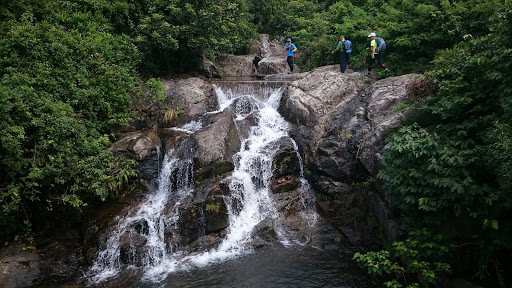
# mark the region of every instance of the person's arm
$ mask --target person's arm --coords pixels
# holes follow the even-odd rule
[[[333,53],[332,54],[336,53],[336,52],[341,50],[342,46],[342,42],[340,41],[339,41],[337,46],[335,50],[331,52]]]
[[[297,51],[297,47],[293,44],[292,45],[293,49],[292,52],[296,52]]]

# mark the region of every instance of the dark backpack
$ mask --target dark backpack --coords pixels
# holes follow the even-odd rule
[[[376,51],[377,53],[385,51],[387,47],[385,42],[383,38],[379,37],[376,37],[375,39],[377,43]]]
[[[345,40],[343,44],[344,46],[344,51],[347,53],[351,53],[352,49],[352,44],[350,40]]]

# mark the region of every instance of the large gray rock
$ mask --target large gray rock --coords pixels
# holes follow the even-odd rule
[[[365,97],[368,104],[367,109],[367,116],[369,123],[369,129],[365,132],[365,136],[359,152],[358,158],[374,178],[378,172],[378,166],[385,143],[385,137],[393,130],[400,126],[407,118],[411,110],[410,106],[400,111],[395,111],[394,107],[407,101],[407,86],[421,75],[408,75],[406,76],[394,77],[381,80],[370,86],[366,93]]]
[[[253,76],[257,76],[257,71],[255,63],[256,55],[224,55],[219,58],[217,62],[220,67],[221,71],[221,76],[224,77]]]
[[[295,123],[294,136],[308,165],[304,168],[311,171],[310,179],[316,190],[327,195],[331,200],[319,204],[319,208],[328,216],[336,220],[335,226],[354,242],[361,227],[356,227],[353,223],[360,223],[364,221],[368,201],[373,204],[369,207],[379,217],[384,226],[387,240],[393,240],[398,232],[394,213],[386,207],[389,203],[385,193],[368,193],[356,188],[352,183],[365,182],[370,176],[375,177],[378,172],[381,154],[385,146],[384,137],[403,123],[409,110],[396,111],[392,108],[407,100],[407,86],[416,77],[413,75],[388,78],[376,82],[364,77],[359,73],[340,73],[331,66],[319,68],[309,73],[303,78],[290,83],[286,94],[282,99],[281,112],[290,122]],[[367,196],[374,200],[366,200]]]
[[[147,131],[129,132],[131,133],[122,134],[119,138],[119,140],[114,143],[107,149],[117,155],[122,155],[129,158],[135,159],[138,163],[138,169],[140,178],[149,181],[154,180],[158,175],[160,159],[161,155],[158,153],[161,145],[161,141],[157,134],[152,130],[145,130]]]
[[[122,155],[139,161],[143,160],[152,155],[155,151],[161,144],[160,140],[157,134],[154,131],[149,130],[145,131],[140,131],[128,133],[120,135],[119,140],[112,144],[107,150],[112,152],[117,155]]]
[[[265,58],[273,56],[279,56],[284,55],[284,47],[285,43],[277,39],[273,39],[267,34],[260,34],[260,41],[255,41],[251,47],[250,51],[255,54],[261,57],[261,58]]]
[[[196,157],[194,159],[194,178],[196,184],[200,184],[205,180],[221,175],[234,169],[233,155],[239,151],[241,146],[241,142],[236,125],[234,121],[233,114],[228,111],[224,111],[224,113],[219,113],[214,115],[210,115],[209,119],[211,122],[209,126],[191,136],[197,143]]]
[[[407,100],[407,85],[415,79],[414,75],[395,77],[385,79],[371,83],[359,73],[342,74],[327,68],[320,68],[309,73],[302,79],[293,82],[289,85],[287,94],[283,97],[281,110],[287,119],[298,125],[298,133],[297,138],[305,150],[307,159],[320,173],[342,181],[361,179],[366,169],[370,175],[375,176],[380,154],[384,146],[384,136],[400,125],[406,119],[409,108],[397,112],[392,108]]]
[[[300,161],[298,157],[293,144],[290,138],[286,137],[283,137],[274,143],[274,147],[275,155],[272,162],[272,169],[274,178],[279,178],[283,176],[291,175],[298,176],[300,175]]]
[[[357,175],[357,166],[355,162],[355,158],[358,142],[354,135],[359,133],[358,129],[365,123],[364,111],[358,98],[361,90],[367,85],[366,80],[359,73],[349,74],[342,74],[329,70],[323,70],[319,69],[309,73],[303,79],[292,82],[289,86],[288,93],[282,100],[282,113],[292,122],[298,125],[296,138],[304,151],[305,159],[312,167],[316,176],[326,174],[333,178],[346,180]]]
[[[286,53],[283,42],[276,39],[271,39],[269,35],[262,33],[260,39],[253,42],[249,50],[252,52],[248,55],[224,55],[218,58],[215,65],[207,60],[203,60],[203,70],[208,77],[217,77],[213,75],[219,74],[222,77],[238,77],[276,74],[287,73],[289,70],[286,58]],[[294,71],[296,73],[300,72],[296,65]]]
[[[40,259],[39,254],[30,250],[26,251],[23,248],[27,246],[22,243],[18,243],[5,248],[0,253],[0,288],[9,288],[26,287],[30,286],[40,273]]]
[[[281,193],[293,191],[298,188],[299,188],[301,183],[299,178],[300,174],[300,161],[291,139],[287,137],[284,137],[275,143],[274,151],[276,151],[272,161],[272,168],[273,176],[271,182],[271,189],[272,193]]]
[[[284,48],[284,42],[280,41],[277,39],[271,39],[268,34],[260,34],[260,41],[255,41],[252,46],[251,50],[256,56],[254,62],[258,75],[271,75],[285,73],[289,71],[288,65],[286,59],[286,52]],[[299,72],[296,66],[296,72]]]
[[[220,68],[207,58],[203,56],[201,63],[200,70],[203,71],[204,76],[208,78],[220,78],[221,76]]]
[[[204,80],[196,77],[190,77],[192,78],[178,79],[173,79],[161,80],[165,88],[165,94],[172,108],[181,113],[178,118],[177,124],[183,124],[199,117],[205,113],[210,111],[214,111],[217,107],[217,101],[213,91],[211,84]]]
[[[259,75],[269,75],[286,73],[290,70],[286,58],[286,54],[282,52],[282,55],[276,56],[272,56],[267,58],[263,58],[262,60],[257,63],[257,71]],[[297,73],[300,72],[299,68],[295,66],[293,71]]]

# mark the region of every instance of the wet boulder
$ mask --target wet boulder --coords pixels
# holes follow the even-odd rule
[[[220,188],[217,184],[216,186],[207,188],[208,193],[206,199],[203,201],[204,205],[205,231],[206,234],[210,234],[219,231],[228,227],[229,223],[229,218],[227,208]]]
[[[111,145],[107,150],[112,152],[116,155],[121,155],[136,160],[138,164],[137,168],[140,178],[149,181],[154,180],[158,175],[161,154],[159,153],[161,145],[160,139],[154,131],[150,130],[145,131],[131,132],[129,133],[121,134],[118,140]]]
[[[19,242],[15,244],[0,250],[0,287],[27,287],[33,284],[33,282],[40,276],[40,259],[39,254],[31,251],[23,250],[27,245],[23,243]]]
[[[256,66],[254,62],[256,55],[223,55],[218,58],[217,62],[221,69],[221,76],[224,77],[255,76],[256,76],[257,72]]]
[[[286,137],[283,137],[275,143],[273,149],[275,152],[272,162],[272,169],[273,175],[270,186],[272,193],[281,193],[295,190],[299,187],[300,183],[299,177],[301,172],[301,164],[298,153],[295,148],[290,138]]]
[[[129,230],[124,232],[121,236],[119,240],[120,258],[121,263],[129,265],[143,266],[142,260],[145,258],[146,249],[145,245],[147,242],[146,236],[133,230]]]
[[[219,176],[234,169],[233,155],[239,151],[241,146],[241,142],[232,113],[221,113],[210,116],[211,125],[191,136],[197,143],[196,157],[194,159],[194,180],[198,186],[206,180]]]
[[[372,176],[377,175],[382,152],[385,146],[385,137],[392,131],[401,125],[409,116],[412,109],[409,107],[399,110],[393,108],[408,101],[408,86],[421,75],[412,74],[414,75],[406,75],[398,77],[393,77],[381,80],[370,86],[365,93],[366,102],[368,103],[367,108],[367,118],[369,122],[369,128],[365,133],[364,143],[362,143],[359,155],[359,159]]]
[[[165,88],[165,94],[170,108],[168,109],[166,118],[170,120],[174,119],[178,125],[187,123],[201,116],[207,112],[214,111],[217,107],[217,100],[214,94],[213,87],[209,82],[197,77],[190,77],[192,78],[178,79],[165,79],[161,80]]]
[[[333,224],[341,231],[348,231],[351,241],[355,241],[364,221],[368,208],[365,203],[381,203],[369,207],[378,215],[385,215],[379,221],[383,226],[387,235],[395,235],[394,213],[390,212],[385,201],[389,198],[382,192],[372,193],[373,186],[366,180],[377,175],[382,152],[385,147],[385,137],[405,121],[408,116],[409,109],[398,110],[393,108],[407,101],[407,88],[417,75],[406,75],[384,79],[374,82],[357,72],[341,74],[330,67],[320,67],[304,77],[289,84],[287,93],[283,96],[280,109],[285,118],[295,125],[292,131],[293,137],[296,141],[307,164],[305,168],[311,172],[309,180],[315,189],[330,199],[330,201],[319,201],[319,208],[323,215],[333,220]],[[366,185],[364,189],[355,189],[359,182]],[[378,209],[386,212],[377,214]],[[386,200],[380,201],[379,196]]]
[[[301,165],[298,154],[290,138],[286,137],[283,137],[274,144],[273,151],[276,151],[272,161],[272,169],[274,178],[279,178],[283,176],[290,175],[300,176],[300,165]]]

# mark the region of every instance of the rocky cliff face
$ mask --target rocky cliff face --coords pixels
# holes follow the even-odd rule
[[[354,244],[360,243],[368,229],[368,211],[373,212],[383,226],[388,240],[392,240],[398,232],[392,211],[388,206],[385,193],[376,189],[372,183],[378,171],[381,154],[385,147],[385,137],[407,117],[408,109],[397,111],[394,107],[407,101],[407,85],[417,77],[412,75],[389,78],[374,82],[358,73],[339,74],[336,66],[320,67],[312,72],[294,75],[293,81],[288,82],[279,110],[292,125],[292,137],[299,147],[304,163],[305,174],[318,195],[316,202],[320,212],[346,239]],[[185,110],[181,118],[200,122],[203,128],[198,132],[191,134],[160,131],[164,151],[174,147],[184,138],[188,138],[187,145],[193,150],[194,168],[195,196],[181,204],[180,231],[169,232],[181,246],[190,245],[191,249],[214,247],[222,238],[227,227],[227,207],[221,197],[230,193],[224,181],[234,169],[233,155],[240,150],[241,142],[254,124],[255,119],[248,117],[241,121],[235,120],[236,114],[228,108],[221,113],[215,111],[219,105],[211,103],[212,91],[211,84],[198,78],[175,81],[168,86],[168,96],[184,104]],[[273,177],[271,188],[277,207],[290,217],[289,225],[299,229],[303,229],[293,214],[292,204],[297,195],[300,184],[298,167],[300,161],[294,150],[292,143],[284,139],[275,148],[276,154],[272,163]],[[133,135],[129,134],[112,147],[121,147],[119,143],[132,143],[134,147],[118,149],[124,151],[152,151],[155,142],[147,142],[148,147],[144,149],[138,147],[143,141],[134,142]],[[268,223],[259,228],[267,237],[272,228]],[[198,234],[200,222],[206,225],[206,234]],[[139,155],[136,159],[144,163],[139,153],[130,152],[124,155]],[[247,109],[249,114],[251,108],[241,104],[232,106]],[[155,154],[145,153],[150,160]],[[207,206],[216,208],[204,212]]]
[[[365,223],[366,211],[369,207],[384,228],[386,238],[391,241],[399,233],[395,219],[384,192],[378,190],[379,186],[370,185],[375,179],[380,164],[381,154],[385,148],[385,137],[402,123],[407,117],[409,109],[398,111],[394,107],[407,101],[407,86],[420,75],[405,75],[372,82],[358,73],[339,74],[328,67],[322,67],[308,74],[302,79],[291,82],[281,107],[281,112],[295,127],[293,136],[301,147],[309,176],[316,190],[325,196],[328,201],[318,201],[320,208],[326,217],[332,219],[334,224],[351,240],[360,240],[360,231],[368,228],[360,224]],[[378,189],[361,189],[362,186]]]
[[[287,225],[294,231],[307,230],[307,224],[297,216],[305,204],[299,201],[300,174],[299,163],[303,160],[305,175],[317,193],[317,199],[306,199],[316,203],[320,212],[336,229],[343,239],[353,244],[359,244],[370,227],[366,224],[368,211],[372,211],[386,228],[386,234],[390,241],[396,233],[395,224],[384,193],[372,188],[372,181],[378,172],[381,154],[385,148],[384,138],[407,117],[408,109],[398,111],[392,108],[407,101],[407,85],[417,77],[413,75],[388,78],[374,82],[358,73],[339,74],[337,65],[319,68],[311,72],[291,75],[271,75],[269,79],[288,82],[278,111],[291,123],[291,135],[300,150],[301,158],[295,151],[292,141],[285,139],[277,142],[272,163],[273,176],[270,187],[277,209],[285,216]],[[228,224],[227,207],[223,197],[230,193],[225,181],[234,169],[233,155],[240,150],[241,142],[256,120],[248,116],[242,121],[235,120],[234,111],[215,112],[220,107],[215,99],[212,83],[198,78],[164,80],[166,94],[170,101],[184,110],[177,122],[178,126],[201,126],[199,133],[166,129],[133,132],[123,135],[109,150],[138,160],[140,175],[147,185],[108,205],[84,228],[84,245],[77,251],[76,247],[69,251],[69,256],[81,259],[80,264],[91,264],[98,255],[98,249],[104,246],[109,229],[117,216],[132,215],[141,204],[144,194],[155,188],[155,180],[164,152],[170,149],[181,150],[194,160],[193,174],[195,186],[192,197],[180,203],[179,230],[165,230],[166,237],[181,246],[187,246],[191,252],[215,247],[225,235]],[[19,275],[30,275],[30,281],[20,282],[0,274],[0,282],[15,283],[12,287],[26,287],[49,263],[30,256],[30,268]],[[262,221],[255,231],[255,248],[276,240],[273,224],[269,221]],[[140,247],[137,253],[144,254],[144,222],[133,228],[142,235],[121,238],[121,247]],[[264,41],[254,53],[266,60],[280,52],[279,45]],[[0,260],[0,269],[18,269],[17,263]],[[126,264],[136,265],[140,255],[129,255],[123,258]],[[251,75],[256,71],[241,65],[243,75]],[[78,262],[75,267],[70,269],[78,272]],[[286,71],[277,69],[267,73]]]
[[[218,58],[214,63],[208,59],[204,58],[200,68],[205,76],[211,78],[234,77],[241,77],[285,73],[289,70],[286,58],[286,53],[284,48],[285,42],[276,39],[272,39],[268,34],[261,34],[259,40],[254,41],[249,49],[251,53],[247,55],[224,55]],[[295,72],[300,72],[298,67],[295,67]]]

